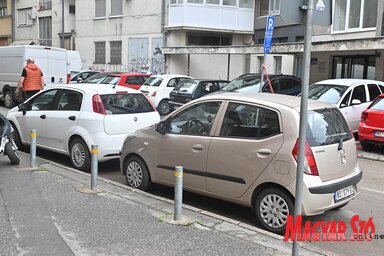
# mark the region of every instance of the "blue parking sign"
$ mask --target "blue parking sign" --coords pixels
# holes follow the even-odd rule
[[[266,32],[270,32],[273,33],[274,27],[274,16],[269,16],[267,17]]]
[[[274,16],[268,16],[267,19],[266,29],[265,33],[264,44],[264,53],[270,53],[271,51],[272,39],[274,27]]]

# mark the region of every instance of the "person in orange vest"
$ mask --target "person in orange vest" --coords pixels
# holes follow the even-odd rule
[[[19,95],[20,89],[22,90],[24,95],[23,95],[25,100],[29,99],[31,97],[39,91],[44,89],[44,77],[42,72],[40,68],[35,64],[34,63],[34,59],[29,58],[26,62],[27,64],[23,70],[21,76],[20,80],[18,84],[15,92],[17,97]]]

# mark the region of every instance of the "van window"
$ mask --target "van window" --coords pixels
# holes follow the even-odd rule
[[[136,94],[123,94],[118,93],[114,94],[100,95],[102,101],[107,115],[123,114],[136,113],[140,113],[151,112],[155,111],[151,104],[148,101],[146,97],[142,94],[134,93]]]
[[[312,147],[332,144],[339,143],[341,138],[345,141],[352,139],[352,135],[348,125],[339,110],[335,108],[323,108],[325,109],[320,109],[308,111],[308,123],[306,135],[308,143]]]

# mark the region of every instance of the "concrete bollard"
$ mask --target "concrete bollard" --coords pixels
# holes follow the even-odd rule
[[[174,208],[174,220],[176,221],[180,221],[182,218],[182,203],[183,183],[183,167],[181,166],[176,166],[175,169],[175,178],[176,176],[175,182],[174,203],[175,201]]]
[[[96,190],[98,186],[98,145],[91,145],[91,190]]]
[[[30,168],[36,168],[36,145],[37,133],[35,129],[32,129],[30,132],[31,139],[30,148]]]

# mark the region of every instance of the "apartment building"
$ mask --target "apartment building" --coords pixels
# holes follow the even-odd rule
[[[163,47],[163,35],[161,31],[162,17],[162,1],[158,0],[143,0],[137,1],[115,0],[76,0],[76,10],[87,10],[76,13],[76,46],[85,60],[83,67],[87,68],[110,71],[141,72],[164,73],[164,59],[160,49]]]
[[[0,0],[0,46],[4,46],[8,45],[12,43],[12,27],[11,4],[11,0]]]
[[[75,15],[76,11],[75,4],[75,0],[19,0],[15,2],[15,40],[12,44],[37,44],[49,46],[62,47],[72,50],[76,49],[75,42],[75,37],[76,33],[75,26]],[[63,6],[64,8],[64,16],[63,13]]]

